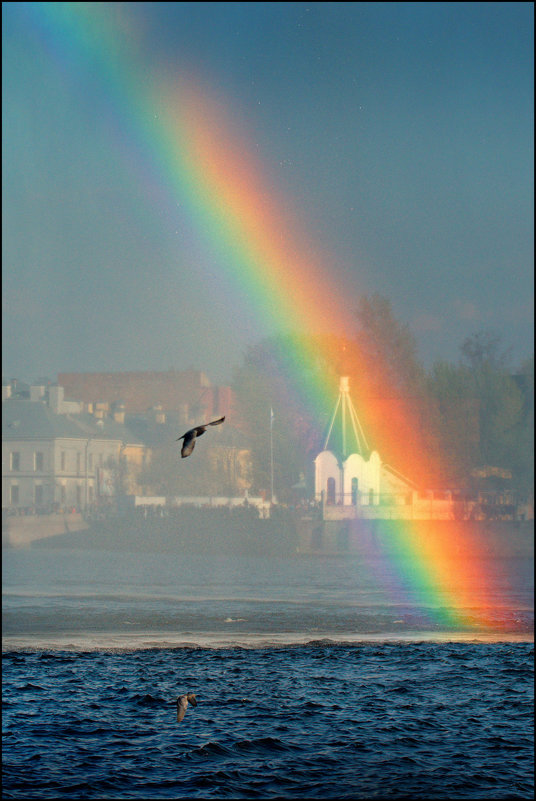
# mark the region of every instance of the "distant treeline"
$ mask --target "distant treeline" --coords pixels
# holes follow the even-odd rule
[[[318,337],[305,343],[303,337],[277,337],[249,349],[233,383],[240,414],[253,451],[253,485],[256,490],[269,486],[269,426],[259,422],[269,420],[270,406],[276,407],[273,438],[275,492],[281,500],[292,497],[292,487],[302,475],[311,479],[311,462],[323,445],[332,408],[328,410],[323,431],[305,403],[299,402],[291,384],[298,374],[301,385],[314,388],[322,380],[333,387],[332,396],[335,405],[339,375],[349,375],[352,398],[372,448],[378,449],[382,460],[404,472],[423,486],[456,488],[467,491],[510,489],[524,495],[532,493],[534,473],[533,357],[514,367],[511,353],[493,332],[479,332],[462,342],[458,363],[438,362],[427,371],[418,361],[416,341],[408,327],[395,320],[389,301],[379,295],[359,301],[355,338]],[[382,420],[373,420],[374,409],[384,411]],[[309,355],[301,366],[297,357],[305,352]],[[366,428],[368,414],[370,429]]]
[[[419,362],[416,342],[408,326],[396,320],[389,301],[380,295],[360,298],[356,316],[356,329],[353,337],[288,335],[271,338],[249,348],[232,381],[236,400],[234,420],[251,454],[248,467],[251,494],[270,493],[273,466],[274,493],[280,502],[291,502],[313,491],[313,459],[322,448],[336,399],[341,375],[349,375],[352,398],[371,448],[379,451],[382,461],[398,469],[423,488],[453,488],[471,492],[507,489],[526,497],[532,494],[534,471],[533,357],[515,366],[511,351],[504,347],[500,336],[488,331],[478,332],[461,343],[458,362],[437,362],[428,370]],[[199,452],[186,478],[171,467],[174,454],[158,455],[144,478],[157,494],[186,494],[185,481],[190,481],[197,494],[236,494],[236,466],[210,460],[208,448]],[[327,400],[323,422],[308,400],[315,398],[321,385]],[[274,413],[272,430],[270,424],[272,408]]]

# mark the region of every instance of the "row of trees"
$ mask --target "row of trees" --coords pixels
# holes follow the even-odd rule
[[[283,502],[293,499],[293,488],[306,477],[312,490],[313,460],[324,445],[342,374],[349,376],[352,398],[370,447],[376,449],[382,459],[424,488],[453,487],[468,490],[497,488],[500,484],[527,494],[533,487],[534,422],[533,417],[533,358],[513,369],[511,353],[504,349],[500,337],[486,331],[464,340],[457,363],[439,362],[427,371],[419,361],[416,342],[408,326],[396,320],[390,302],[380,294],[360,298],[353,337],[288,335],[271,338],[250,347],[234,376],[233,385],[236,402],[232,424],[225,427],[224,436],[205,440],[186,465],[180,461],[177,444],[170,439],[145,470],[141,480],[154,494],[229,495],[250,484],[250,494],[270,493],[272,474],[276,497]],[[330,447],[340,450],[342,444],[330,439]]]
[[[428,371],[419,363],[416,342],[408,326],[395,319],[390,302],[380,295],[360,298],[354,338],[280,336],[250,347],[233,381],[237,400],[237,417],[251,445],[254,489],[270,487],[270,407],[275,413],[273,431],[274,481],[277,497],[286,501],[300,476],[310,474],[312,461],[322,447],[337,395],[339,375],[349,375],[352,397],[371,447],[377,449],[382,459],[426,487],[455,487],[466,490],[508,487],[525,494],[532,490],[534,477],[533,358],[514,368],[511,351],[504,349],[500,337],[490,332],[480,332],[462,342],[458,363],[438,362]],[[323,417],[314,403],[321,389],[325,407]]]

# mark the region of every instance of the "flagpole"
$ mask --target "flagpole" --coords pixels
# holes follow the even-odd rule
[[[271,468],[270,472],[271,482],[271,505],[273,505],[273,417],[274,417],[273,413],[273,409],[271,406],[270,415],[270,454]]]

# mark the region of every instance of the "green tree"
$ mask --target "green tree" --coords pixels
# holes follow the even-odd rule
[[[532,356],[523,363],[513,377],[522,396],[522,410],[519,421],[513,433],[514,443],[512,458],[513,469],[517,487],[524,494],[533,496],[534,486],[534,357]]]
[[[393,394],[405,395],[418,394],[422,392],[425,375],[422,367],[418,360],[416,341],[408,325],[402,323],[395,318],[390,301],[382,295],[376,293],[369,296],[360,297],[357,308],[357,324],[356,343],[366,363],[369,383],[379,383],[383,386],[387,385]]]
[[[503,348],[500,334],[490,331],[483,331],[474,334],[470,337],[466,338],[461,346],[462,357],[465,362],[476,375],[485,368],[497,373],[508,371],[511,365],[512,351],[511,347],[505,350]]]
[[[518,436],[523,414],[523,397],[520,389],[510,371],[511,349],[503,350],[500,336],[490,332],[480,332],[465,340],[461,347],[462,356],[470,371],[475,395],[479,403],[479,456],[480,464],[515,469]]]
[[[390,301],[378,293],[361,297],[357,307],[357,330],[355,347],[363,374],[358,385],[358,412],[366,429],[370,432],[371,446],[377,449],[382,460],[401,471],[409,478],[423,486],[435,486],[443,480],[443,463],[439,456],[439,438],[437,422],[437,412],[428,395],[426,373],[418,358],[417,343],[408,325],[396,319]]]
[[[479,462],[479,404],[475,394],[473,377],[468,367],[460,364],[456,365],[446,362],[436,362],[427,376],[427,392],[435,412],[433,425],[438,435],[439,443],[438,456],[445,469],[445,482],[451,486],[467,487],[471,469]]]

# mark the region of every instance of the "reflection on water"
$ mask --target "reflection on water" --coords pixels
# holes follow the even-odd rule
[[[478,610],[465,610],[475,623],[455,632],[445,621],[440,605],[448,599],[434,598],[433,607],[428,599],[401,597],[392,575],[392,566],[379,559],[246,557],[118,552],[108,550],[39,549],[3,551],[3,622],[4,648],[47,642],[52,644],[120,646],[194,642],[207,643],[303,642],[327,637],[340,641],[381,638],[386,639],[533,639],[533,569],[528,560],[512,559],[488,565],[495,577],[496,603],[488,616],[493,623],[485,627],[478,624]]]

